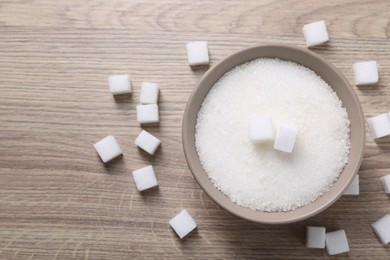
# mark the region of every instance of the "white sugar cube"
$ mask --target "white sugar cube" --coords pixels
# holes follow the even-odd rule
[[[136,108],[137,118],[137,122],[141,124],[155,123],[159,122],[159,112],[157,104],[150,104],[146,105],[138,105]]]
[[[109,161],[122,154],[122,151],[114,137],[111,134],[103,139],[94,144],[94,147],[103,162],[105,163]]]
[[[142,191],[158,186],[157,180],[152,166],[150,165],[139,169],[132,172],[133,178],[136,185],[138,191]]]
[[[306,229],[306,247],[309,248],[325,248],[325,235],[326,231],[325,227],[319,227],[307,226]]]
[[[209,58],[207,42],[205,41],[193,41],[195,42],[190,42],[186,44],[188,60],[190,66],[204,65],[209,64]]]
[[[189,213],[184,209],[177,215],[172,219],[169,222],[170,225],[181,239],[187,235],[198,226],[197,225],[196,223]]]
[[[346,234],[344,230],[342,229],[341,229],[336,231],[327,233],[325,238],[327,251],[329,255],[333,255],[342,253],[349,252],[349,246]]]
[[[143,82],[141,87],[140,102],[142,104],[157,104],[159,92],[159,85],[156,83]]]
[[[385,193],[390,194],[390,175],[386,175],[388,176],[384,176],[380,178],[381,181],[383,185],[385,192]]]
[[[387,113],[384,113],[367,119],[367,122],[370,129],[371,134],[373,138],[380,138],[385,136],[390,135],[390,122],[389,117]]]
[[[296,127],[288,125],[282,124],[281,123],[276,134],[276,136],[274,144],[274,149],[290,153],[292,152],[296,139],[298,131]]]
[[[256,142],[254,143],[261,142],[272,141],[274,138],[274,130],[272,122],[272,118],[268,116],[257,116],[249,119],[249,137],[251,141]]]
[[[371,225],[374,231],[377,235],[383,244],[387,244],[390,243],[390,214],[386,215]]]
[[[111,92],[114,95],[127,93],[131,93],[132,91],[131,83],[129,75],[112,75],[108,77],[110,93]]]
[[[377,62],[375,61],[366,61],[362,62],[358,62],[353,64],[353,67],[355,82],[356,85],[365,85],[377,83],[379,78],[378,73]]]
[[[156,138],[156,137],[144,130],[142,130],[140,134],[138,136],[135,141],[135,144],[140,148],[152,155],[154,154],[158,147],[161,143],[159,139]]]
[[[359,195],[359,175],[356,175],[353,180],[351,184],[349,186],[344,192],[344,195]]]
[[[321,44],[326,42],[330,39],[329,38],[325,22],[323,20],[316,22],[314,22],[309,24],[305,24],[302,29],[306,43],[307,46],[310,47]]]

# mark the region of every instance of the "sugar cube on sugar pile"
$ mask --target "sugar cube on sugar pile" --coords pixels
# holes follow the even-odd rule
[[[140,134],[138,136],[135,141],[135,143],[138,147],[142,149],[148,153],[152,155],[154,154],[158,147],[161,143],[160,140],[151,134],[144,130],[142,130]]]
[[[142,191],[158,186],[157,180],[153,169],[152,165],[150,165],[139,169],[132,172],[133,178],[136,185],[137,190],[141,192]]]
[[[371,225],[374,231],[377,235],[380,240],[383,244],[387,244],[390,243],[390,214],[386,215]]]
[[[385,193],[390,194],[390,175],[386,175],[388,176],[384,176],[380,178],[381,181],[385,191]]]
[[[187,235],[193,230],[197,227],[197,224],[188,212],[188,211],[184,209],[177,215],[169,221],[170,226],[173,228],[176,233],[181,239]]]
[[[359,195],[359,175],[356,175],[353,180],[349,187],[344,191],[344,195]]]
[[[157,104],[158,100],[159,90],[159,85],[156,83],[143,82],[141,87],[140,102],[142,104]]]
[[[289,153],[291,153],[293,149],[295,144],[298,131],[296,127],[284,124],[280,124],[278,130],[276,134],[274,145],[274,149]]]
[[[140,124],[159,123],[159,114],[158,105],[156,104],[148,104],[146,105],[137,105],[136,110],[137,118],[137,122]]]
[[[329,38],[325,22],[323,20],[316,22],[314,22],[309,24],[305,24],[302,29],[306,43],[307,47],[311,47],[317,45],[327,42]]]
[[[130,77],[129,75],[112,75],[108,77],[109,84],[109,88],[110,92],[114,95],[129,93],[133,92],[132,91],[132,89]]]
[[[378,73],[377,62],[375,61],[364,61],[362,62],[357,62],[353,64],[353,67],[355,82],[356,85],[366,85],[373,84],[377,83],[379,78]]]
[[[268,116],[258,116],[254,117],[249,118],[249,136],[250,140],[256,143],[271,141],[274,139],[274,130],[272,122],[272,118]]]
[[[117,142],[115,138],[111,135],[110,135],[94,144],[94,147],[103,162],[105,163],[113,159],[122,154],[122,151]]]
[[[390,121],[388,113],[384,113],[367,119],[367,122],[370,129],[371,134],[373,138],[380,138],[385,136],[390,135]]]
[[[342,229],[335,231],[326,233],[325,238],[327,251],[329,255],[334,255],[342,253],[349,252],[349,246],[346,234],[344,230]]]
[[[326,231],[325,227],[319,227],[307,226],[306,229],[306,247],[309,248],[325,248],[325,237]]]
[[[188,60],[190,66],[205,65],[209,64],[209,55],[208,50],[207,41],[193,41],[186,44]]]

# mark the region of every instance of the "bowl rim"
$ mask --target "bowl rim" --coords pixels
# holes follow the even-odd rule
[[[234,215],[244,219],[259,223],[268,224],[283,224],[297,222],[311,217],[320,213],[329,207],[340,198],[351,183],[359,170],[363,158],[365,143],[365,123],[361,104],[355,92],[349,82],[337,68],[331,63],[309,49],[287,44],[266,44],[264,45],[258,45],[241,50],[225,57],[207,71],[202,77],[193,90],[189,98],[184,112],[182,124],[182,143],[186,160],[192,174],[202,190],[218,205]],[[204,184],[200,175],[196,172],[194,160],[200,162],[196,148],[191,146],[190,141],[191,136],[187,135],[191,127],[190,123],[189,114],[194,103],[198,103],[195,98],[204,82],[216,72],[219,67],[223,66],[227,63],[231,62],[239,56],[264,48],[278,48],[282,50],[297,52],[310,56],[329,68],[332,72],[336,74],[347,88],[348,93],[356,106],[358,119],[359,128],[361,136],[358,143],[353,147],[359,155],[356,162],[352,167],[353,173],[345,186],[340,190],[329,200],[323,205],[312,211],[302,215],[289,218],[277,219],[262,219],[239,212],[218,201],[212,191],[207,189]],[[224,71],[224,73],[239,65],[252,60],[267,56],[258,56],[251,59],[237,64]],[[285,212],[267,212],[255,211],[264,214],[283,213]],[[212,184],[215,190],[224,196],[228,197],[220,191]],[[332,187],[338,182],[344,171],[343,169],[338,180],[334,183]],[[313,204],[322,197],[307,205]],[[211,87],[207,89],[206,97]],[[350,152],[348,159],[350,158],[352,146]],[[347,117],[351,118],[349,112]],[[231,201],[239,207],[246,208],[242,207]],[[211,184],[211,179],[207,175]],[[192,158],[196,155],[197,159]],[[191,137],[195,140],[195,136]],[[204,173],[207,174],[202,167]]]

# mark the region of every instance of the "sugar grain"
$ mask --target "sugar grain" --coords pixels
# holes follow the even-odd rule
[[[196,146],[201,163],[215,186],[237,204],[255,210],[272,212],[277,211],[290,211],[311,203],[327,192],[339,176],[347,162],[350,146],[348,115],[340,100],[330,86],[313,71],[296,63],[277,59],[261,58],[238,66],[225,74],[213,87],[206,97],[198,114],[196,129]],[[273,149],[273,143],[259,144],[251,142],[248,136],[248,118],[254,115],[267,115],[272,117],[276,128],[282,123],[294,125],[300,130],[292,153],[286,153]]]

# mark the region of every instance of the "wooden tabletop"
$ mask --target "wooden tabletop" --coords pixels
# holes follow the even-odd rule
[[[351,252],[332,258],[390,259],[390,246],[382,245],[369,225],[390,212],[390,197],[384,193],[379,177],[390,174],[390,137],[374,141],[368,131],[364,157],[360,172],[360,195],[343,197],[323,213],[299,223],[274,226],[252,223],[236,217],[223,210],[204,194],[193,178],[184,158],[181,139],[182,116],[190,94],[207,68],[192,70],[187,63],[185,43],[192,40],[208,40],[212,66],[228,55],[251,46],[270,43],[287,43],[305,47],[301,29],[304,24],[325,19],[331,39],[327,45],[311,49],[340,69],[353,85],[352,63],[363,60],[378,60],[380,82],[374,86],[354,88],[360,100],[366,117],[390,111],[390,50],[389,1],[325,0],[321,1],[297,0],[234,1],[122,0],[14,1],[0,0],[0,259],[252,259],[278,258],[313,259],[328,258],[325,250],[310,250],[305,248],[305,226],[310,225],[326,226],[329,230],[346,229]],[[144,128],[161,139],[162,145],[154,156],[148,156],[137,149],[133,142],[142,128],[136,122],[135,108],[139,101],[140,84],[145,81],[160,83],[160,125]],[[110,134],[116,137],[124,152],[124,156],[104,166],[91,145]],[[160,188],[141,194],[135,189],[131,171],[149,164],[154,166]],[[167,223],[183,208],[187,209],[198,223],[198,229],[183,240],[179,239]],[[108,91],[107,77],[112,74],[131,74],[134,91],[132,95],[115,98]]]

